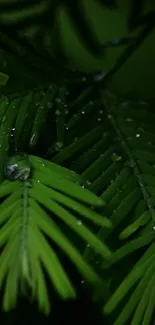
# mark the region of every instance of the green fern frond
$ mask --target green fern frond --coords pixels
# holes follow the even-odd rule
[[[109,259],[111,255],[109,250],[105,244],[101,242],[85,224],[85,220],[107,228],[111,227],[111,223],[107,218],[102,216],[87,206],[103,206],[104,201],[80,185],[82,181],[80,177],[75,173],[67,169],[35,156],[30,156],[31,172],[27,173],[27,165],[24,166],[24,162],[25,156],[16,155],[7,162],[6,177],[11,177],[12,181],[4,180],[0,187],[0,196],[3,201],[0,206],[0,244],[2,251],[0,259],[1,266],[0,271],[0,284],[6,279],[4,294],[3,306],[6,311],[15,306],[19,292],[25,293],[26,287],[31,288],[32,299],[37,298],[41,309],[48,313],[50,306],[42,265],[44,266],[58,294],[64,299],[70,297],[74,299],[76,292],[54,249],[49,243],[45,235],[61,249],[75,265],[80,274],[91,283],[102,283],[101,279],[93,269],[83,258],[80,252],[62,231],[57,223],[57,219],[59,219],[87,243],[102,256]],[[82,221],[78,219],[82,217]]]
[[[43,89],[36,89],[27,93],[14,98],[9,97],[5,97],[1,99],[0,104],[0,116],[1,120],[0,125],[0,141],[1,161],[0,178],[2,181],[3,175],[3,166],[6,161],[9,150],[14,151],[18,151],[22,150],[27,147],[31,150],[35,149],[39,139],[44,127],[45,122],[49,113],[53,109],[56,97],[57,91],[56,85],[51,85],[47,88]],[[11,141],[9,140],[11,135]]]
[[[114,252],[112,264],[117,262],[117,261],[143,247],[149,247],[154,241],[154,221],[155,215],[154,204],[152,196],[148,186],[153,184],[153,180],[154,170],[153,166],[154,160],[154,155],[152,151],[154,145],[153,137],[151,137],[151,141],[148,140],[149,135],[153,135],[152,125],[153,111],[148,114],[149,110],[149,106],[144,104],[137,106],[133,111],[131,103],[124,105],[116,105],[118,109],[114,113],[114,109],[112,105],[108,103],[107,108],[108,109],[112,107],[111,114],[111,122],[127,158],[127,162],[133,172],[136,183],[131,186],[136,188],[138,186],[141,193],[140,198],[144,200],[145,204],[140,214],[135,216],[133,215],[130,222],[126,220],[127,227],[120,232],[120,239],[130,238],[131,235],[135,237]],[[152,278],[148,278],[150,281],[144,292],[143,296],[137,292],[138,287],[135,288],[135,292],[137,305],[132,304],[133,307],[131,309],[131,299],[128,300],[124,309],[114,324],[122,325],[132,316],[131,324],[150,324],[150,320],[154,311],[153,307],[150,313],[150,318],[146,319],[148,304],[148,298],[154,282],[154,267],[152,270]],[[105,307],[105,312],[109,312],[113,310],[114,306],[112,307],[113,302],[117,305],[137,282],[140,284],[145,278],[145,273],[149,266],[152,267],[153,263],[149,264],[149,259],[146,262],[146,270],[144,262],[140,267],[133,266],[133,269],[121,284]],[[125,218],[127,218],[128,206],[132,207],[134,210],[135,202],[138,206],[138,198],[136,194],[128,201],[122,196],[124,203]],[[117,225],[119,225],[121,220],[117,216]],[[121,217],[124,215],[122,209],[120,212]],[[146,168],[146,163],[148,168],[147,170],[148,174],[145,174]],[[115,223],[112,214],[111,221]],[[153,262],[153,254],[150,258]],[[143,146],[141,150],[141,144],[143,141]],[[108,236],[103,234],[103,238]],[[102,196],[104,199],[104,194]],[[141,259],[143,259],[143,254]]]
[[[112,223],[112,227],[108,229],[101,229],[98,234],[99,238],[109,244],[113,252],[111,261],[104,261],[100,259],[97,254],[93,254],[91,248],[86,249],[85,256],[94,266],[96,261],[100,263],[95,268],[102,274],[103,278],[107,279],[109,270],[116,269],[119,261],[122,269],[124,268],[124,258],[131,256],[129,260],[130,266],[123,275],[124,279],[120,280],[118,288],[114,294],[109,291],[109,300],[105,306],[104,311],[109,314],[119,308],[119,318],[113,323],[119,325],[124,325],[127,321],[131,320],[131,324],[141,324],[150,325],[150,320],[154,311],[150,301],[148,305],[148,293],[150,289],[150,295],[154,296],[153,282],[147,282],[145,275],[148,267],[152,267],[154,255],[154,226],[155,214],[154,203],[155,193],[154,188],[155,171],[154,166],[155,162],[154,149],[154,120],[155,116],[152,106],[142,102],[125,102],[108,93],[104,93],[102,97],[103,101],[103,106],[100,105],[99,111],[92,107],[92,113],[93,119],[96,119],[96,125],[91,129],[91,119],[89,119],[87,134],[84,134],[84,127],[86,133],[86,125],[87,117],[80,113],[81,107],[77,107],[75,115],[78,116],[79,124],[81,128],[78,126],[66,130],[66,146],[57,154],[53,157],[52,162],[63,163],[82,175],[83,178],[87,180],[88,188],[100,196],[106,203],[102,209],[102,213],[108,216]],[[134,257],[132,262],[132,254],[136,253],[139,260],[136,265]],[[152,269],[152,279],[150,275],[147,279],[154,281],[153,275],[154,267]],[[72,143],[67,143],[71,137],[74,134]],[[74,112],[68,123],[74,120]],[[139,286],[144,294],[144,299],[139,290]],[[143,281],[148,284],[148,288],[143,285]],[[124,307],[119,307],[123,302],[125,301]],[[105,299],[106,291],[101,296]],[[142,267],[146,262],[146,269]],[[142,254],[142,249],[147,252]],[[85,105],[82,109],[85,113]],[[132,298],[128,298],[129,293]],[[113,281],[115,281],[115,275]]]

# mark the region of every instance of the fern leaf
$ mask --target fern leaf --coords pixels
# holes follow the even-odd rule
[[[98,234],[99,238],[108,243],[113,251],[112,258],[110,261],[104,261],[100,259],[98,255],[93,253],[91,247],[87,247],[85,251],[85,257],[100,273],[104,277],[108,277],[111,281],[111,276],[109,270],[114,273],[113,282],[117,281],[117,266],[119,261],[121,269],[125,268],[125,262],[128,256],[129,268],[119,281],[119,287],[109,298],[104,310],[106,313],[110,313],[121,305],[123,312],[119,309],[119,314],[123,315],[124,323],[118,315],[118,323],[123,325],[126,321],[134,319],[135,310],[140,302],[142,295],[137,293],[136,306],[132,310],[128,295],[135,290],[135,295],[139,284],[143,279],[146,272],[137,274],[146,262],[154,256],[154,224],[155,216],[154,199],[155,195],[154,188],[154,179],[155,175],[154,162],[154,112],[151,106],[147,104],[138,102],[124,102],[111,94],[106,92],[102,95],[103,103],[100,107],[102,114],[100,124],[96,122],[92,125],[90,120],[86,134],[90,136],[90,142],[82,144],[86,132],[78,126],[69,132],[68,138],[66,141],[66,147],[53,157],[53,162],[63,163],[67,166],[80,173],[84,179],[88,180],[88,187],[103,199],[105,204],[102,208],[102,215],[108,215],[112,223],[112,227],[108,229],[100,229]],[[97,120],[98,112],[92,110],[93,118]],[[80,121],[81,125],[85,125],[85,117],[80,117]],[[138,256],[139,260],[135,267],[135,260],[133,256]],[[74,134],[72,143],[69,142],[69,137]],[[147,308],[146,303],[143,312],[143,317]],[[77,136],[77,146],[74,140]],[[104,300],[108,298],[101,294]],[[80,114],[81,107],[76,113]],[[131,286],[130,280],[135,281]],[[91,138],[94,131],[94,139]],[[65,155],[69,151],[69,156]],[[143,323],[143,318],[139,322]],[[101,129],[105,131],[102,134]],[[85,106],[82,107],[84,112]],[[153,293],[151,289],[150,294]],[[126,304],[124,307],[124,300]]]
[[[76,291],[54,249],[47,238],[51,239],[75,265],[80,275],[93,284],[99,283],[102,287],[102,280],[92,267],[86,262],[77,248],[67,237],[62,231],[57,222],[57,218],[64,222],[71,231],[73,231],[83,240],[88,243],[105,258],[111,258],[110,251],[105,244],[101,242],[89,228],[83,223],[79,225],[77,216],[73,216],[75,211],[77,213],[93,223],[107,228],[111,226],[111,222],[105,217],[103,217],[87,206],[103,206],[104,202],[94,194],[81,186],[82,178],[75,173],[67,169],[46,161],[34,156],[30,156],[32,172],[24,174],[28,159],[24,161],[25,157],[18,154],[8,160],[7,165],[11,167],[12,162],[16,168],[13,172],[11,180],[4,180],[0,187],[0,196],[3,200],[0,207],[0,245],[2,252],[0,259],[1,266],[0,271],[0,285],[6,277],[3,304],[3,309],[8,310],[16,305],[17,299],[20,293],[27,295],[27,288],[31,288],[31,294],[29,298],[32,300],[36,298],[41,309],[47,314],[50,310],[50,306],[44,273],[42,268],[42,264],[46,270],[51,281],[58,294],[64,299],[76,297]],[[10,178],[8,171],[4,174]],[[53,221],[53,214],[56,218]]]

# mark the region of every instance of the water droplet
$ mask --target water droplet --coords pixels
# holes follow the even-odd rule
[[[87,185],[91,185],[91,182],[87,180],[86,183]]]
[[[112,159],[114,162],[119,161],[123,158],[122,157],[116,153],[113,153],[112,155]]]
[[[99,114],[103,114],[103,110],[101,108],[99,111]]]
[[[140,137],[140,133],[136,133],[136,136],[137,138]]]
[[[97,121],[100,122],[101,120],[101,118],[97,118]]]
[[[126,108],[132,103],[130,101],[126,101],[126,102],[121,103],[120,107],[125,108]]]
[[[63,146],[63,142],[56,142],[55,147],[56,151],[59,151]]]
[[[82,224],[81,220],[78,220],[77,223],[78,226],[81,226]]]
[[[60,98],[56,98],[55,101],[57,103],[61,103],[61,99]]]
[[[50,100],[47,104],[48,109],[49,108],[52,108],[53,106],[52,100],[51,102]]]
[[[99,82],[97,81],[102,81],[107,73],[108,72],[103,71],[105,72],[101,72],[94,74],[94,78],[93,76],[94,81]]]
[[[82,111],[81,114],[84,115],[85,113],[85,111]]]
[[[11,137],[13,137],[15,133],[15,128],[12,128],[10,134]]]
[[[40,183],[40,180],[37,180],[38,183]]]
[[[108,114],[108,119],[111,119],[112,117],[112,115],[110,114]]]
[[[88,79],[85,77],[83,77],[82,80],[84,82]]]
[[[128,122],[132,122],[134,120],[131,118],[127,118],[126,121]]]
[[[30,141],[30,143],[32,146],[35,140],[36,134],[34,133],[31,138]]]
[[[59,110],[56,110],[55,113],[56,115],[60,115],[61,114]]]

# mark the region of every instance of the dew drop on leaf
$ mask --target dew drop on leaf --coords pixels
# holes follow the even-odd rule
[[[94,81],[98,82],[103,80],[107,73],[105,70],[104,72],[100,72],[95,74],[94,77]]]
[[[57,103],[61,103],[61,99],[60,98],[56,98],[55,101]]]
[[[35,143],[35,139],[36,135],[37,134],[33,133],[30,139],[30,145],[33,145]]]
[[[61,114],[59,110],[56,110],[55,114],[59,116]]]
[[[15,128],[12,128],[10,134],[11,137],[13,137],[15,133]]]
[[[91,185],[91,182],[87,180],[86,183],[87,185]]]
[[[128,122],[132,122],[134,120],[131,118],[127,118],[126,121]]]
[[[120,107],[121,105],[121,108],[126,108],[130,106],[131,102],[130,101],[126,101],[126,102],[121,103]]]
[[[63,142],[56,142],[55,146],[55,150],[58,151],[61,149],[62,149],[63,145]]]
[[[53,106],[52,100],[51,102],[50,100],[47,104],[48,109],[49,108],[52,108]]]
[[[137,138],[140,137],[140,133],[136,133],[136,136]]]
[[[28,155],[24,154],[18,154],[9,158],[4,167],[4,171],[5,177],[11,180],[18,180],[16,179],[23,181],[27,180],[30,176],[31,170],[31,165],[30,160]],[[6,150],[7,152],[7,147]]]
[[[115,162],[119,161],[123,158],[121,156],[116,153],[113,153],[112,156],[112,160]]]
[[[81,220],[78,220],[77,223],[78,226],[81,226],[82,224]]]

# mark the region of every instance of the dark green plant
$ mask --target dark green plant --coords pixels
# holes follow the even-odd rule
[[[86,291],[91,285],[92,295],[103,307],[104,313],[108,314],[113,324],[151,325],[154,314],[155,283],[154,246],[155,215],[154,210],[155,157],[154,104],[154,85],[147,79],[136,85],[136,80],[141,80],[143,72],[136,70],[137,54],[139,59],[145,53],[153,81],[155,74],[155,66],[148,60],[153,53],[148,49],[154,34],[154,6],[143,1],[129,1],[124,6],[122,1],[101,1],[96,2],[103,11],[106,25],[111,16],[120,11],[120,18],[125,15],[126,27],[116,41],[113,37],[116,26],[103,32],[104,42],[100,42],[93,31],[99,29],[95,24],[93,30],[90,26],[89,18],[93,19],[93,8],[97,5],[90,0],[85,8],[80,1],[39,1],[0,0],[0,47],[0,95],[0,197],[1,201],[0,210],[0,286],[4,285],[3,292],[3,308],[8,311],[16,306],[18,294],[26,295],[31,301],[38,300],[39,308],[48,313],[51,307],[45,278],[47,273],[56,292],[62,299],[75,298],[76,288],[61,259],[59,250],[72,261],[86,286]],[[88,55],[80,53],[70,40],[70,48],[66,48],[65,38],[70,36],[67,19],[64,23],[60,18],[65,9],[71,20],[73,33],[75,29]],[[89,56],[91,52],[96,58],[96,63]],[[76,70],[80,65],[81,71]],[[132,78],[130,73],[132,65]],[[62,32],[62,26],[66,26]]]

